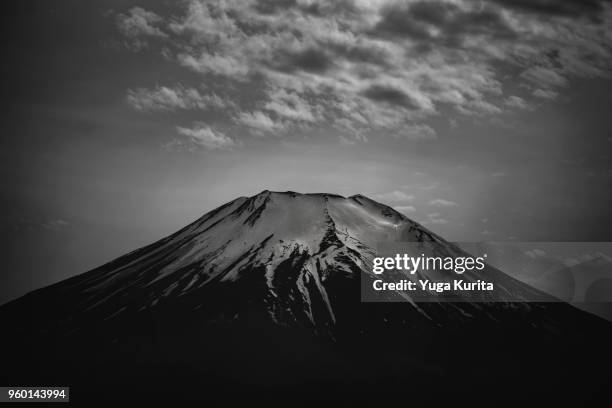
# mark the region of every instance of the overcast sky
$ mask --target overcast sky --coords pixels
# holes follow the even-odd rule
[[[149,1],[131,4],[125,1],[33,1],[3,12],[2,108],[0,233],[3,255],[1,302],[32,289],[84,271],[174,231],[213,208],[239,196],[254,194],[265,189],[366,195],[390,205],[450,240],[612,241],[612,167],[612,4],[591,0],[405,1]]]

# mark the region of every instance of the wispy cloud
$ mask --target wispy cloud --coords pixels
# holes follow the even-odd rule
[[[515,95],[511,95],[511,96],[507,98],[504,102],[506,106],[513,108],[519,109],[528,110],[532,109],[532,106],[524,99]]]
[[[58,231],[67,227],[70,225],[68,221],[61,219],[52,219],[42,224],[42,228],[43,228],[47,230]]]
[[[391,192],[380,194],[375,195],[374,198],[383,202],[405,202],[410,201],[414,199],[414,195],[398,190],[396,190]]]
[[[552,90],[536,89],[535,89],[532,94],[534,96],[538,98],[551,100],[556,98],[558,96],[558,92]]]
[[[406,125],[392,134],[396,137],[412,140],[422,140],[433,139],[437,137],[437,133],[434,129],[427,125]]]
[[[273,119],[267,114],[261,111],[255,111],[253,112],[242,112],[234,119],[238,123],[244,125],[251,129],[258,134],[262,134],[265,132],[275,132],[285,129],[285,124],[281,121],[277,121]]]
[[[449,200],[438,198],[439,199],[434,199],[430,201],[429,202],[430,205],[436,207],[444,208],[455,207],[459,205],[455,202]]]
[[[192,151],[201,148],[208,150],[229,149],[234,147],[238,144],[230,137],[221,132],[216,130],[205,124],[201,123],[197,123],[192,127],[177,127],[177,133],[184,138],[182,139],[176,139],[164,146],[166,149],[177,150],[183,149]]]
[[[313,122],[317,120],[321,117],[321,113],[311,106],[309,102],[294,92],[289,92],[284,89],[280,88],[268,93],[270,99],[265,105],[265,109],[275,113],[280,117],[290,120],[309,122]]]
[[[180,85],[173,87],[158,86],[152,89],[144,88],[128,89],[127,94],[127,101],[135,110],[146,112],[169,111],[173,111],[181,109],[187,110],[204,109],[217,109],[230,107],[235,104],[226,98],[221,98],[216,93],[204,94],[194,88],[186,88]]]
[[[524,252],[527,257],[534,259],[544,257],[547,255],[546,252],[540,249],[534,248],[536,249],[528,250]]]
[[[427,217],[426,221],[424,221],[425,224],[429,224],[440,225],[448,224],[449,222],[447,219],[442,217],[440,213],[436,212],[435,213],[431,213],[427,215]]]

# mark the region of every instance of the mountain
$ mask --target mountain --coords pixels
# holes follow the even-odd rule
[[[609,324],[565,304],[512,303],[508,300],[539,295],[538,291],[490,267],[482,273],[502,287],[501,299],[479,299],[487,302],[369,303],[360,302],[361,279],[368,280],[378,241],[432,243],[450,255],[460,250],[393,209],[361,195],[346,198],[339,195],[265,191],[252,197],[240,197],[210,212],[174,234],[88,272],[31,293],[0,308],[0,323],[11,330],[2,336],[3,349],[13,351],[7,361],[3,384],[77,384],[83,392],[95,393],[98,388],[113,386],[130,396],[143,396],[142,389],[162,389],[170,395],[183,390],[182,397],[204,397],[193,389],[205,389],[207,394],[231,395],[236,385],[251,392],[272,389],[277,393],[305,388],[350,393],[387,384],[420,385],[425,391],[444,378],[446,389],[460,389],[466,384],[489,384],[483,392],[497,389],[500,379],[519,373],[538,382],[524,387],[525,396],[540,391],[542,384],[555,383],[569,371],[590,369],[595,355],[602,364],[611,356],[606,341],[612,338]],[[583,374],[573,387],[595,394],[608,378]],[[567,355],[568,347],[579,347],[580,355]]]

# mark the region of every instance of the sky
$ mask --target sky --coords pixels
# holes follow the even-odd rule
[[[612,117],[612,3],[591,0],[403,1],[381,0],[297,1],[63,1],[16,3],[3,14],[2,123],[0,146],[0,235],[3,263],[0,303],[94,267],[173,232],[224,202],[264,190],[335,193],[347,196],[360,193],[391,206],[451,241],[612,241]]]

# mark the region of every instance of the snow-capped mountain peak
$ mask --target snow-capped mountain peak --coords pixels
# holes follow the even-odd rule
[[[418,242],[456,254],[457,248],[391,208],[362,195],[346,197],[333,194],[302,194],[294,192],[273,192],[267,190],[250,197],[240,197],[211,211],[177,232],[159,241],[130,253],[89,272],[33,293],[23,299],[59,299],[68,306],[60,312],[63,322],[138,319],[139,314],[179,307],[189,312],[204,311],[206,321],[233,321],[248,313],[260,313],[275,324],[314,328],[316,333],[332,331],[339,319],[347,319],[351,308],[359,302],[359,282],[365,276],[372,276],[372,262],[380,242]],[[409,301],[413,310],[431,322],[460,311],[461,318],[468,318],[483,311],[482,307],[466,305],[461,307],[439,305],[437,310],[419,305],[402,293],[389,296],[399,296]],[[502,301],[532,290],[496,270],[487,271],[488,279],[496,279],[502,289]]]

